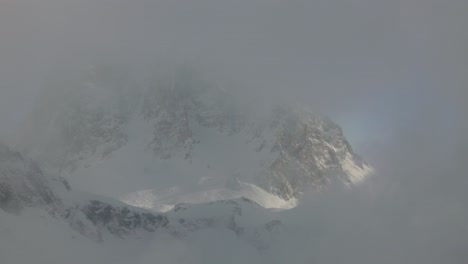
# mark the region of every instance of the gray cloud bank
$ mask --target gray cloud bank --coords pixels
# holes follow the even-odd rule
[[[468,76],[468,32],[468,2],[462,0],[358,1],[275,1],[258,0],[220,1],[209,0],[191,1],[107,0],[57,1],[8,0],[0,2],[0,136],[8,140],[14,137],[27,118],[44,84],[96,63],[123,63],[135,68],[136,73],[151,63],[164,61],[169,65],[183,63],[196,65],[214,79],[264,96],[264,101],[282,100],[301,101],[317,111],[324,112],[341,122],[380,173],[355,190],[333,190],[310,197],[298,208],[283,217],[298,233],[288,245],[283,245],[279,258],[294,263],[440,263],[467,263],[468,229],[467,195],[468,127]]]
[[[118,61],[133,65],[142,65],[163,61],[170,63],[191,63],[222,80],[235,82],[234,87],[253,90],[271,100],[300,100],[312,107],[343,119],[357,119],[360,125],[375,130],[368,134],[382,133],[390,127],[399,125],[405,115],[409,116],[429,103],[447,105],[455,98],[465,95],[467,54],[465,48],[468,39],[465,28],[468,22],[464,15],[467,8],[466,2],[461,0],[439,1],[378,1],[360,0],[351,2],[341,1],[269,1],[263,0],[217,1],[209,0],[191,1],[103,0],[97,1],[51,0],[35,1],[3,1],[1,5],[0,32],[1,37],[0,58],[2,120],[17,124],[17,115],[23,115],[37,90],[49,79],[57,79],[61,74],[104,61]]]

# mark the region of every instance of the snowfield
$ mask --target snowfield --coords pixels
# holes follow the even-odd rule
[[[297,205],[298,201],[294,199],[287,201],[262,189],[256,185],[237,181],[235,186],[228,188],[218,188],[191,193],[186,193],[182,188],[176,187],[165,190],[159,192],[155,190],[146,190],[130,193],[120,198],[121,201],[127,204],[159,212],[167,212],[179,204],[199,204],[217,201],[238,199],[243,197],[253,201],[263,207],[269,209],[283,210],[293,208]]]

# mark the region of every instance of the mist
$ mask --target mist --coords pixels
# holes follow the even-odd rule
[[[399,1],[355,1],[351,3],[336,1],[331,3],[303,1],[284,2],[276,1],[238,1],[231,3],[220,1],[106,1],[34,1],[4,1],[1,8],[2,60],[2,105],[22,101],[26,106],[31,104],[31,94],[36,93],[48,78],[57,79],[64,72],[68,73],[94,64],[119,62],[138,67],[163,61],[166,65],[186,63],[195,64],[213,77],[228,82],[235,82],[234,89],[250,89],[269,97],[266,101],[278,98],[302,101],[315,109],[346,119],[365,113],[376,113],[380,118],[373,117],[372,124],[361,124],[377,130],[378,119],[396,123],[402,119],[402,111],[409,114],[428,101],[452,100],[456,91],[464,91],[466,53],[462,50],[466,41],[464,11],[466,7],[463,1],[454,1],[442,6],[436,1],[413,1],[403,3]],[[371,134],[383,133],[383,128]],[[17,119],[12,117],[5,117],[9,121]]]
[[[330,117],[341,125],[353,148],[375,167],[376,173],[363,184],[350,189],[335,185],[323,192],[307,195],[297,208],[280,213],[279,218],[286,223],[292,234],[275,243],[273,255],[256,255],[233,238],[221,246],[216,257],[201,253],[216,245],[213,240],[216,234],[201,234],[188,241],[204,241],[199,244],[168,240],[156,241],[139,255],[141,263],[149,263],[160,256],[163,263],[219,263],[229,255],[235,263],[408,263],[468,263],[468,221],[468,173],[465,164],[468,159],[468,87],[468,16],[468,2],[461,0],[435,1],[413,0],[409,1],[357,0],[353,1],[259,0],[248,1],[182,0],[61,0],[5,0],[0,3],[0,140],[14,146],[35,141],[39,128],[34,121],[46,119],[56,109],[53,103],[69,100],[75,84],[87,79],[89,70],[100,64],[113,66],[125,84],[138,94],[155,74],[169,72],[181,65],[193,67],[210,83],[226,88],[239,102],[256,101],[257,107],[267,107],[276,103],[298,103]],[[113,194],[140,187],[148,182],[132,183],[125,179],[130,172],[125,171],[116,182],[101,190],[84,176],[79,181],[80,187],[88,187],[98,194]],[[162,176],[157,180],[163,185],[175,182]]]

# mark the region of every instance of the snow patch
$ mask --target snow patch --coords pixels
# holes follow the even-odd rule
[[[347,173],[352,184],[358,184],[362,182],[370,175],[374,172],[373,168],[365,164],[364,163],[362,168],[356,165],[356,163],[352,161],[350,157],[348,155],[341,163],[343,170]]]
[[[181,188],[175,187],[168,190],[159,192],[154,190],[144,190],[130,193],[121,197],[120,200],[125,203],[130,205],[147,209],[159,212],[166,212],[170,210],[177,204],[200,204],[218,201],[238,199],[243,197],[255,202],[264,208],[271,209],[284,210],[293,208],[297,206],[297,199],[292,199],[288,201],[268,192],[253,184],[245,183],[239,181],[240,188],[233,189],[225,188],[218,188],[185,194]]]

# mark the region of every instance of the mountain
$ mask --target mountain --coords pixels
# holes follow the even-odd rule
[[[60,97],[54,93],[47,97],[47,104],[39,103],[34,115],[35,126],[27,131],[34,131],[34,135],[21,144],[23,150],[38,161],[42,167],[66,178],[81,188],[89,191],[118,197],[163,185],[165,189],[182,182],[185,186],[193,186],[202,178],[217,179],[218,185],[212,189],[221,189],[225,182],[234,177],[260,188],[283,200],[292,202],[297,199],[307,190],[320,190],[333,181],[340,181],[346,184],[357,184],[372,172],[372,168],[352,150],[340,127],[327,118],[312,113],[305,108],[277,105],[259,106],[245,94],[241,98],[233,91],[211,83],[189,68],[183,67],[168,75],[160,75],[139,86],[117,71],[108,70],[96,67],[67,92],[61,91]],[[122,182],[118,189],[105,183],[112,182]]]
[[[56,178],[46,175],[36,163],[25,158],[20,153],[0,144],[0,209],[9,214],[20,215],[35,212],[33,218],[39,214],[42,218],[53,219],[51,221],[69,225],[70,229],[94,242],[108,242],[116,239],[131,240],[138,240],[144,237],[166,234],[175,238],[181,238],[199,230],[220,228],[232,232],[237,236],[256,247],[264,248],[267,244],[259,235],[272,229],[272,225],[280,225],[266,209],[245,198],[234,199],[227,201],[218,201],[197,205],[178,204],[168,213],[157,213],[130,206],[113,199],[75,191],[65,180],[57,182]]]
[[[234,92],[212,84],[190,69],[182,68],[169,77],[160,75],[141,87],[132,82],[120,71],[93,68],[90,75],[74,81],[68,89],[61,85],[43,95],[21,140],[16,146],[20,153],[0,143],[0,244],[9,250],[23,246],[25,237],[36,234],[49,240],[45,257],[38,253],[36,259],[26,261],[0,249],[0,254],[8,257],[10,263],[32,262],[47,263],[82,263],[84,254],[88,257],[87,262],[114,263],[131,263],[135,261],[126,251],[137,255],[154,245],[161,246],[168,243],[189,243],[190,248],[206,238],[214,248],[220,239],[225,246],[224,251],[232,243],[250,254],[232,254],[242,256],[267,256],[273,242],[288,234],[288,227],[278,218],[280,211],[293,208],[299,203],[303,193],[312,190],[321,190],[334,180],[349,185],[358,184],[372,172],[372,168],[352,150],[340,127],[327,118],[312,113],[304,108],[278,105],[258,106],[255,101],[237,97]],[[204,255],[217,257],[216,250],[204,248]],[[62,244],[80,252],[61,253]],[[25,248],[34,252],[34,248],[41,243],[33,238],[33,242]],[[190,258],[176,263],[194,263]],[[76,257],[58,260],[53,256]],[[178,259],[178,250],[173,258]]]

